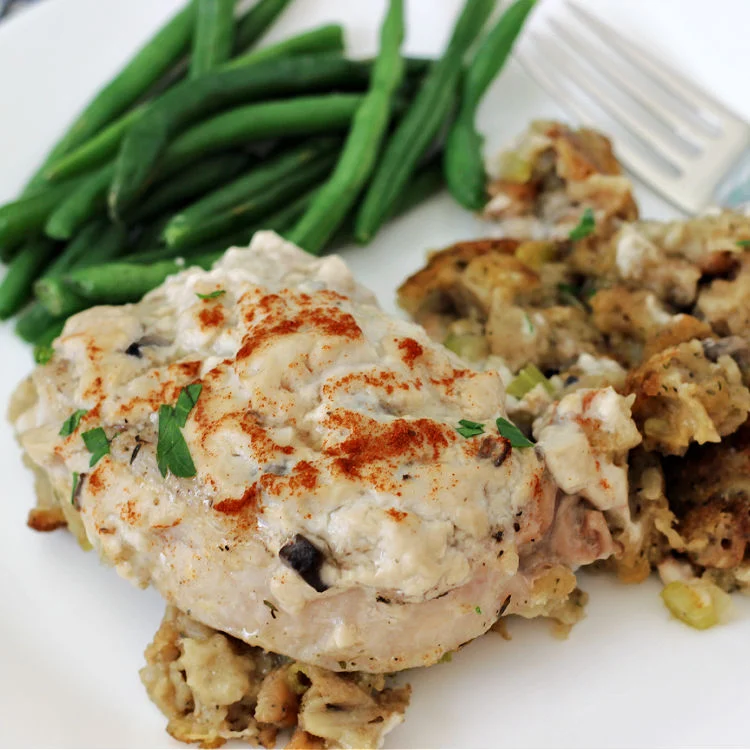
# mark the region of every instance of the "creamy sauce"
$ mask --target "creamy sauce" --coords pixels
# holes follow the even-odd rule
[[[511,449],[495,430],[495,419],[506,416],[503,384],[497,372],[471,370],[414,325],[385,315],[337,257],[316,260],[271,233],[258,233],[249,249],[232,249],[210,272],[188,268],[135,305],[97,308],[71,318],[55,347],[55,358],[32,376],[37,399],[16,419],[16,428],[29,458],[47,474],[61,502],[69,502],[73,472],[82,476],[76,498],[87,536],[103,558],[138,585],[154,585],[170,601],[200,621],[268,649],[328,667],[388,671],[437,661],[443,653],[487,630],[502,609],[532,614],[556,603],[554,594],[533,593],[537,562],[558,563],[543,542],[554,520],[556,489],[535,449]],[[156,463],[158,411],[161,404],[174,404],[182,388],[200,382],[203,391],[182,432],[198,472],[194,479],[162,478]],[[102,426],[111,442],[111,453],[92,467],[81,433]],[[462,418],[485,424],[485,434],[465,439],[455,429]],[[61,423],[77,409],[89,410],[70,437],[59,436]],[[621,416],[606,395],[592,406],[598,420]],[[576,431],[561,425],[560,448]],[[289,561],[317,560],[311,572]],[[197,296],[223,292],[210,300]]]

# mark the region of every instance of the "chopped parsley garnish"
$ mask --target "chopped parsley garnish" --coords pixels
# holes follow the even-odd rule
[[[456,428],[458,433],[465,438],[470,438],[482,434],[484,431],[484,426],[480,423],[475,422],[465,419],[459,420],[459,427]]]
[[[531,447],[535,444],[527,438],[518,428],[506,419],[499,417],[496,421],[497,429],[501,436],[509,440],[512,447],[519,448]]]
[[[581,291],[580,295],[583,300],[587,302],[593,298],[597,294],[599,290],[594,286],[587,286],[589,287],[584,287]]]
[[[159,424],[157,450],[157,461],[159,470],[162,476],[166,476],[168,471],[176,477],[187,478],[195,476],[197,472],[188,447],[181,430],[185,425],[190,412],[197,402],[203,387],[199,384],[192,384],[181,391],[175,406],[163,405],[159,407]]]
[[[189,414],[197,402],[203,387],[201,384],[191,384],[182,390],[179,396],[176,404],[174,408],[175,418],[182,429],[185,425]]]
[[[583,239],[591,234],[596,229],[596,224],[594,214],[592,208],[587,208],[582,215],[577,226],[572,229],[569,234],[569,238],[571,241],[575,241]]]
[[[65,437],[70,436],[78,427],[83,416],[85,416],[88,412],[84,409],[77,410],[66,419],[58,435]]]
[[[54,350],[52,346],[48,345],[38,345],[34,347],[33,357],[36,363],[42,365],[47,364],[54,357]]]
[[[214,291],[210,293],[204,294],[196,293],[196,296],[202,300],[210,300],[215,299],[222,296],[226,294],[225,290],[220,289]]]
[[[76,496],[79,484],[80,478],[79,472],[73,472],[73,476],[72,485],[71,495],[70,499],[71,505],[76,506]]]
[[[738,240],[736,244],[740,247],[742,248],[746,248],[750,249],[750,239],[741,239],[743,240]]]
[[[524,313],[524,316],[528,331],[532,335],[535,331],[535,326],[528,313]]]
[[[82,437],[87,448],[92,455],[90,463],[91,467],[95,466],[99,460],[110,453],[110,443],[103,428],[99,427],[83,433]]]
[[[481,607],[477,605],[476,607],[475,605],[475,613],[481,615],[482,613]]]
[[[557,289],[563,302],[577,307],[586,311],[586,305],[581,301],[580,296],[583,292],[582,288],[566,283],[561,283],[557,285]]]

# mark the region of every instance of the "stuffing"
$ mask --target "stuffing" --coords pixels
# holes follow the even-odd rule
[[[681,258],[696,266],[703,275],[714,276],[726,274],[736,266],[742,251],[741,241],[750,238],[750,216],[730,211],[724,211],[714,215],[705,215],[691,219],[667,222],[643,221],[637,223],[639,233],[659,249],[664,256],[670,258]]]
[[[750,218],[737,213],[725,212],[715,216],[704,216],[687,221],[669,222],[644,221],[623,225],[612,240],[619,277],[630,284],[653,291],[663,300],[678,306],[692,305],[695,301],[699,290],[699,282],[732,273],[741,265],[744,256],[740,240],[750,235]]]
[[[647,237],[642,231],[642,224],[623,225],[612,241],[615,247],[616,268],[619,279],[631,286],[654,292],[661,300],[677,306],[685,306],[693,303],[697,295],[698,283],[702,275],[700,270],[693,264],[678,256],[670,256]]]
[[[440,340],[461,356],[474,360],[490,354],[500,356],[514,371],[532,360],[543,370],[558,369],[570,365],[584,352],[593,354],[603,343],[583,304],[575,297],[574,278],[561,261],[567,246],[562,243],[523,242],[508,240],[486,240],[477,242],[458,243],[430,256],[426,267],[406,280],[399,290],[399,302],[416,321],[423,325],[432,337]],[[486,348],[478,344],[477,335],[486,339]]]
[[[625,287],[619,285],[597,291],[589,301],[592,310],[593,324],[607,339],[609,349],[625,364],[631,366],[641,361],[645,342],[659,335],[662,330],[672,322],[672,315],[653,293],[645,290],[632,291]]]
[[[733,335],[746,335],[750,329],[750,253],[745,252],[742,256],[742,263],[735,277],[731,279],[715,279],[704,289],[699,294],[696,306],[697,311],[711,326],[717,334],[722,336]]]
[[[750,410],[750,391],[743,385],[740,371],[735,361],[725,354],[714,363],[706,357],[701,341],[694,340],[659,352],[629,374],[626,386],[628,392],[634,395],[633,415],[644,438],[644,448],[670,455],[683,455],[691,443],[719,442],[721,437],[732,433],[744,422]]]
[[[665,484],[661,464],[680,467],[702,451],[714,451],[717,473],[725,444],[733,450],[735,432],[748,418],[750,399],[750,217],[727,211],[682,221],[638,220],[630,189],[605,137],[590,130],[573,130],[556,122],[537,122],[492,164],[485,218],[498,223],[504,240],[477,241],[433,255],[426,269],[405,282],[400,303],[437,338],[478,368],[498,368],[509,391],[508,414],[526,434],[549,419],[570,395],[608,387],[633,398],[633,417],[644,442],[619,459],[618,466],[629,474],[630,522],[619,524],[609,513],[607,520],[617,554],[610,561],[594,563],[616,571],[622,580],[641,581],[650,570],[684,569],[688,580],[699,574],[726,589],[750,587],[750,562],[722,568],[727,559],[736,562],[742,544],[723,532],[730,527],[744,533],[733,509],[722,503],[685,511],[672,481]],[[430,275],[454,258],[450,293],[436,307]],[[569,238],[588,208],[596,221],[587,236]],[[522,374],[533,366],[546,376],[546,383],[523,380]],[[472,258],[458,256],[482,246],[483,258],[465,275]],[[729,541],[729,550],[707,543],[708,536]],[[436,316],[441,320],[437,336],[429,328]],[[580,507],[570,519],[581,527]],[[706,545],[697,564],[695,548]]]
[[[708,340],[712,334],[712,329],[708,324],[691,315],[681,313],[674,316],[661,328],[646,339],[642,359],[646,360],[664,349],[688,342],[694,339]]]
[[[594,212],[599,234],[609,234],[618,221],[636,219],[637,213],[630,181],[625,177],[613,153],[610,141],[600,133],[586,128],[575,130],[556,122],[536,121],[521,137],[512,149],[503,153],[489,168],[494,177],[488,187],[490,198],[484,212],[485,218],[500,222],[504,232],[511,236],[539,239],[546,237],[564,239],[578,223],[587,207]]]
[[[659,566],[668,556],[671,550],[683,550],[683,544],[679,535],[674,529],[675,519],[666,495],[665,481],[660,460],[657,455],[637,447],[630,452],[628,459],[628,478],[631,525],[612,529],[614,538],[621,546],[620,554],[605,563],[615,570],[620,580],[626,583],[637,583],[646,579],[653,568]]]
[[[699,572],[708,569],[725,573],[740,572],[740,579],[735,581],[733,587],[747,587],[750,582],[741,580],[750,567],[748,556],[750,549],[750,424],[746,424],[718,445],[693,446],[682,461],[670,459],[665,462],[667,488],[677,520],[676,528],[684,542],[686,554]]]
[[[381,746],[385,734],[402,721],[409,699],[409,687],[389,688],[383,675],[338,673],[293,661],[257,648],[200,624],[170,605],[153,641],[146,650],[146,665],[141,671],[141,677],[150,697],[168,719],[167,731],[178,741],[199,743],[204,748],[219,747],[232,738],[274,748],[279,730],[296,728],[287,748],[375,748]]]
[[[578,307],[558,305],[541,309],[498,303],[494,305],[486,325],[486,337],[492,354],[500,356],[515,371],[532,361],[543,371],[557,371],[573,364],[582,353],[595,354],[601,345],[601,336],[592,325],[586,312]]]

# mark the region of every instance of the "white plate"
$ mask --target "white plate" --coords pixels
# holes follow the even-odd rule
[[[692,631],[671,619],[659,601],[656,581],[629,588],[604,577],[583,576],[583,586],[592,595],[587,617],[564,643],[553,639],[544,623],[512,623],[510,644],[491,633],[468,646],[449,663],[407,675],[415,690],[405,724],[388,737],[388,747],[575,747],[737,745],[747,744],[747,678],[750,661],[750,605],[736,598],[734,620],[705,634]],[[144,648],[159,623],[164,605],[154,591],[139,592],[79,550],[66,533],[36,534],[25,527],[26,512],[33,503],[32,479],[22,465],[8,425],[0,425],[0,570],[0,746],[125,747],[179,746],[164,733],[165,720],[149,701],[137,677]],[[179,0],[48,0],[0,26],[0,200],[12,197],[51,143],[88,97],[128,59],[136,47],[179,5]],[[672,60],[750,119],[746,70],[750,69],[750,2],[740,0],[590,0],[595,9]],[[345,253],[360,279],[375,290],[385,307],[393,309],[396,284],[421,264],[425,251],[458,239],[482,236],[483,226],[443,196],[389,226],[370,247]],[[490,150],[495,150],[534,118],[562,115],[511,61],[484,104],[481,117]],[[272,32],[272,39],[327,20],[343,21],[349,31],[350,48],[358,54],[373,53],[382,0],[297,0]],[[409,52],[437,53],[459,5],[457,0],[409,0]],[[0,402],[6,404],[11,389],[32,367],[29,349],[16,341],[7,325],[0,330]],[[640,189],[642,213],[660,218],[671,214],[664,204]]]

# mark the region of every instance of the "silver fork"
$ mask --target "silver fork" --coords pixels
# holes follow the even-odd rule
[[[551,18],[548,22],[555,35],[529,32],[528,43],[517,50],[516,55],[524,68],[547,92],[584,124],[595,127],[603,125],[592,102],[622,128],[623,137],[613,137],[616,153],[628,168],[673,204],[689,213],[698,213],[713,205],[742,209],[750,200],[750,125],[672,68],[576,4],[567,2],[578,23]]]

